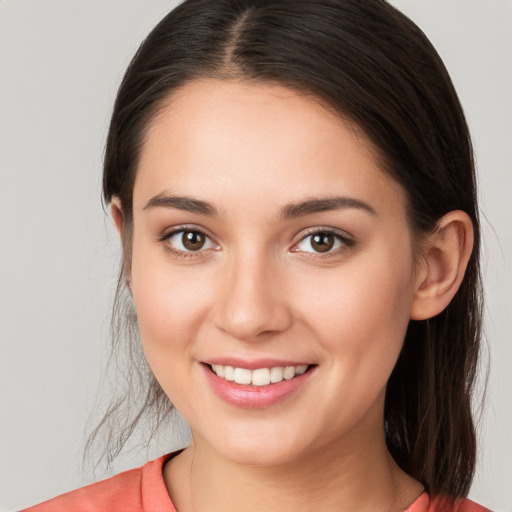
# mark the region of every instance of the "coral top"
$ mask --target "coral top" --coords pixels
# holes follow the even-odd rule
[[[110,478],[67,493],[25,510],[24,512],[170,512],[177,512],[166,489],[163,477],[163,466],[174,454],[168,454],[146,464],[142,467],[124,472]],[[459,500],[454,508],[449,509],[432,506],[429,496],[425,491],[405,512],[491,512],[469,500]]]

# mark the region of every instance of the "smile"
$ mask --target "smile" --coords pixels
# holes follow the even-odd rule
[[[252,370],[244,368],[214,364],[211,367],[212,371],[219,377],[227,381],[243,385],[262,386],[266,386],[279,383],[285,380],[291,380],[305,373],[308,369],[308,365],[291,366],[281,367],[258,368]]]
[[[226,403],[239,407],[256,409],[272,406],[299,392],[317,371],[318,364],[294,364],[290,362],[266,360],[244,362],[235,359],[228,361],[211,361],[200,365],[207,383],[214,393]]]

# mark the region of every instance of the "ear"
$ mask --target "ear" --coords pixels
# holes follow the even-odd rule
[[[469,216],[464,212],[457,210],[448,213],[438,221],[437,228],[427,239],[423,246],[421,265],[417,275],[410,316],[414,320],[422,320],[430,318],[443,311],[448,305],[457,291],[463,279],[466,268],[473,249],[474,238],[472,222]]]
[[[130,258],[128,255],[131,249],[126,245],[132,243],[126,239],[125,222],[125,218],[121,202],[118,196],[114,196],[111,201],[110,206],[111,214],[114,225],[120,237],[123,248],[123,273],[125,277],[126,283],[131,294],[131,269]]]
[[[121,239],[123,236],[124,220],[124,216],[120,200],[118,196],[114,196],[111,201],[110,205],[110,209],[113,222],[116,229]]]

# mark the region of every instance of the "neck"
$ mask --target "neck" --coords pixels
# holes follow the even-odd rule
[[[354,435],[310,452],[302,460],[296,459],[292,462],[270,467],[252,466],[234,463],[216,453],[200,438],[196,436],[192,445],[165,467],[165,478],[171,496],[179,512],[225,512],[245,510],[264,510],[270,512],[288,510],[314,511],[323,510],[351,510],[381,512],[398,512],[406,509],[422,491],[422,485],[401,471],[390,456],[385,443],[384,435],[372,436],[362,436],[360,429]]]

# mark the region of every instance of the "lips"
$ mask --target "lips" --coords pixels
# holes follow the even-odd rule
[[[232,405],[245,408],[261,408],[273,405],[298,391],[307,381],[314,372],[316,365],[276,361],[244,362],[229,360],[213,361],[201,365],[208,383],[217,396]]]

